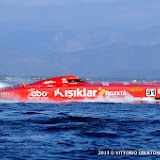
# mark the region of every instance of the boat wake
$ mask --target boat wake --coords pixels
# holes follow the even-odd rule
[[[98,97],[100,98],[92,99],[88,99],[77,101],[68,101],[68,100],[63,102],[47,101],[41,101],[37,102],[39,101],[23,102],[24,103],[57,103],[55,104],[60,103],[125,103],[123,104],[127,103],[125,104],[129,103],[132,104],[136,103],[135,104],[139,103],[140,104],[144,103],[153,104],[158,103],[159,105],[160,101],[155,100],[151,98],[137,98],[133,97],[117,98],[106,98]],[[20,101],[14,100],[0,99],[0,103],[21,103]]]
[[[0,89],[5,87],[9,87],[10,85],[9,84],[0,82]]]
[[[142,98],[136,98],[130,95],[128,95],[124,98],[115,98],[105,97],[107,98],[99,97],[97,98],[92,100],[88,99],[86,99],[80,102],[87,103],[89,102],[94,103],[133,103],[131,104],[135,103],[137,104],[138,103],[147,103],[151,104],[156,103],[160,103],[160,101],[156,101],[155,99],[147,97],[146,99],[146,97]]]

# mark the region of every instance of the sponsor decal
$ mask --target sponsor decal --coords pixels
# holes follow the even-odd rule
[[[28,97],[28,100],[31,101],[48,101],[50,99],[47,97]]]
[[[54,93],[54,97],[58,96],[58,95],[62,97],[66,97],[70,98],[75,97],[95,97],[97,92],[97,90],[87,90],[86,88],[80,89],[78,88],[74,90],[65,90],[63,94],[59,89],[59,88],[55,90]]]
[[[45,91],[41,91],[37,90],[35,91],[31,91],[29,94],[30,97],[46,97],[48,94],[49,93]]]
[[[123,82],[124,85],[129,85],[129,82]]]
[[[1,95],[5,97],[8,97],[13,96],[13,93],[7,92],[2,92]]]
[[[47,97],[49,93],[50,92],[45,91],[33,90],[31,90],[28,95],[28,100],[33,101],[44,101],[49,100],[49,97]]]
[[[128,90],[130,91],[143,91],[143,88],[132,88],[130,89]]]
[[[111,91],[99,88],[98,90],[87,90],[86,88],[80,89],[79,88],[72,90],[64,90],[62,93],[58,87],[54,92],[54,97],[60,96],[61,97],[69,98],[76,97],[85,97],[87,98],[92,97],[96,97],[96,95],[97,93],[102,96],[104,95],[107,96],[123,96],[127,94],[127,92],[125,90],[121,91]]]
[[[126,95],[126,91],[125,90],[123,91],[106,91],[106,95],[110,95],[108,96],[113,95],[115,96],[120,95]]]
[[[49,80],[51,81],[46,81],[42,83],[44,84],[52,84],[57,82],[55,81]]]
[[[67,79],[65,78],[60,79],[62,80],[62,83],[68,83]]]
[[[156,96],[156,89],[146,89],[146,96],[151,97],[152,96]]]
[[[101,82],[103,86],[109,86],[109,83],[107,82]]]
[[[158,89],[158,94],[160,94],[160,89]]]
[[[59,91],[59,88],[55,90],[54,93],[54,97],[58,96],[59,95],[62,97],[64,97],[64,94],[63,93]]]
[[[106,91],[105,89],[98,88],[99,92],[99,95],[104,95]]]
[[[128,94],[127,93],[125,90],[121,91],[111,91],[99,88],[98,91],[99,89],[99,95],[103,95],[110,96],[110,95],[115,96],[119,95],[120,96]]]

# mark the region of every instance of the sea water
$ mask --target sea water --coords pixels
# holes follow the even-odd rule
[[[133,160],[159,159],[160,157],[160,104],[149,103],[141,104],[135,103],[103,102],[97,101],[99,102],[61,103],[11,103],[2,101],[0,104],[0,159],[17,160],[48,160],[46,159],[55,160],[71,160],[93,160],[97,159],[101,160],[112,159],[129,159]],[[13,79],[5,80],[5,79],[0,82],[6,85],[10,85],[15,83]],[[26,81],[32,81],[34,80],[28,80],[26,77]]]

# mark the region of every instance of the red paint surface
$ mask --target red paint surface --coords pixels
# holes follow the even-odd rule
[[[160,98],[160,84],[158,83],[128,82],[85,82],[81,81],[78,77],[73,77],[75,76],[68,75],[68,76],[52,78],[30,84],[24,84],[26,85],[21,84],[16,86],[4,88],[0,91],[0,98],[16,100],[22,102],[31,102],[36,101],[34,102],[45,101],[61,102],[70,101],[79,101],[87,99],[91,100],[99,98],[125,98],[128,96],[136,97],[141,98],[149,97],[154,99],[156,98]]]

